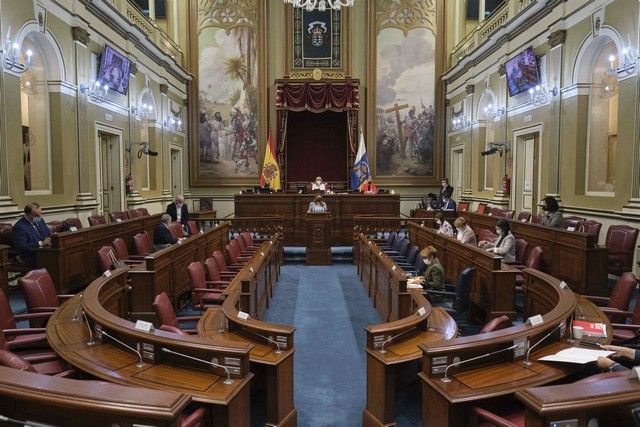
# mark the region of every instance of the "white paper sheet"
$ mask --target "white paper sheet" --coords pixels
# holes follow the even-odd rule
[[[573,347],[558,352],[558,353],[540,358],[539,361],[549,361],[570,363],[583,364],[596,361],[599,356],[606,357],[616,352],[604,350],[595,350]]]

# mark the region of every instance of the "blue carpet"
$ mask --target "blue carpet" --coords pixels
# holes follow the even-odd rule
[[[366,398],[366,362],[364,350],[365,340],[364,326],[381,321],[366,294],[353,265],[341,265],[310,267],[299,265],[284,265],[275,291],[274,298],[265,316],[266,321],[292,325],[297,328],[295,335],[296,346],[294,376],[295,401],[298,412],[298,426],[360,426]]]

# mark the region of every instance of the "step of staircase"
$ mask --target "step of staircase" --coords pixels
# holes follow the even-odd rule
[[[306,259],[305,251],[305,247],[284,247],[283,255],[284,261],[286,264],[305,263]],[[334,263],[353,263],[353,247],[348,246],[331,247],[332,261]]]

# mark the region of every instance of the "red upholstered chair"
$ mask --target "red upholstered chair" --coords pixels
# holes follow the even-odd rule
[[[158,329],[182,335],[195,334],[198,332],[194,329],[182,329],[178,326],[180,321],[197,321],[201,316],[191,316],[177,317],[172,304],[166,293],[162,292],[155,297],[152,306],[158,318],[160,327]]]
[[[503,411],[501,411],[501,415],[497,415],[497,414],[488,410],[475,406],[471,408],[473,416],[475,417],[477,421],[471,425],[486,427],[492,426],[497,427],[525,427],[525,412],[522,407],[513,405],[513,407]]]
[[[485,203],[479,203],[476,209],[476,213],[482,214],[486,214],[487,213],[488,205]]]
[[[188,232],[190,236],[194,235],[199,233],[199,229],[197,225],[196,221],[192,220],[188,220],[190,221],[187,221]]]
[[[485,324],[484,326],[480,331],[480,333],[486,333],[505,328],[510,326],[511,322],[509,316],[503,315],[493,319]]]
[[[541,246],[535,246],[529,251],[524,265],[519,266],[515,266],[522,268],[531,268],[539,270],[542,270],[543,266],[543,261],[544,251]],[[519,273],[516,276],[516,290],[520,291],[521,287],[524,282],[524,276]]]
[[[106,220],[104,216],[105,215],[93,215],[89,217],[88,218],[88,222],[90,226],[90,227],[98,225],[106,224]]]
[[[216,249],[212,255],[221,274],[227,273],[235,275],[243,266],[233,266],[227,265],[225,258],[222,252]]]
[[[152,251],[152,243],[149,234],[145,231],[146,232],[136,234],[134,237],[134,245],[137,255],[142,256],[149,255]]]
[[[201,406],[190,412],[186,412],[180,415],[180,427],[204,427],[211,424],[207,424],[207,416],[208,412],[206,407]]]
[[[461,211],[464,212],[468,211],[469,207],[469,202],[460,201],[457,206],[457,211]]]
[[[584,297],[599,306],[602,311],[607,315],[612,322],[620,322],[628,311],[631,298],[634,289],[638,282],[638,280],[632,272],[626,272],[619,277],[611,293],[610,297],[592,296],[584,295]]]
[[[229,244],[227,244],[225,248],[231,267],[238,267],[242,268],[242,266],[251,258],[246,256],[242,256],[239,249],[237,241],[232,240]]]
[[[515,214],[515,211],[513,210],[502,210],[501,214],[499,215],[507,219],[513,219]]]
[[[612,225],[607,229],[606,244],[609,251],[608,260],[608,273],[616,275],[619,275],[625,272],[634,270],[632,265],[637,237],[638,237],[638,229],[624,225]]]
[[[183,238],[184,236],[184,231],[181,223],[176,221],[177,222],[170,222],[168,226],[168,228],[174,238],[179,239]]]
[[[502,211],[500,208],[491,207],[487,206],[487,207],[485,210],[485,214],[488,216],[500,216]]]
[[[584,221],[586,221],[586,218],[575,216],[567,216],[569,217],[564,217],[562,223],[561,222],[561,227],[567,229],[573,229],[573,231],[577,231],[579,228],[580,224]]]
[[[75,217],[71,217],[64,220],[64,223],[68,224],[70,226],[74,226],[75,228],[79,230],[83,228],[82,225],[81,221],[79,218]]]
[[[612,323],[613,334],[613,343],[619,343],[622,341],[628,340],[640,334],[640,303],[636,302],[633,312],[620,310],[608,309],[608,311],[621,323]]]
[[[224,272],[224,273],[220,271],[214,257],[210,257],[205,260],[205,268],[208,281],[213,283],[219,288],[225,288],[235,276],[235,273]]]
[[[477,237],[478,241],[482,241],[482,240],[490,242],[494,240],[498,237],[493,231],[489,229],[484,228],[480,230],[479,231]]]
[[[591,220],[587,220],[581,222],[577,230],[577,231],[591,235],[595,237],[595,241],[597,244],[599,237],[600,232],[602,224],[596,221]]]
[[[57,295],[52,279],[46,269],[34,269],[17,280],[24,293],[26,305],[29,313],[39,313],[55,311],[59,307],[61,303],[74,296],[72,295]],[[41,327],[45,322],[38,320],[30,320],[31,327]]]
[[[517,265],[520,266],[525,265],[528,246],[528,242],[523,239],[516,239],[516,258],[514,262],[505,262],[505,264]]]
[[[524,211],[523,211],[518,214],[517,221],[526,223],[530,221],[532,216],[530,212]]]
[[[110,220],[112,223],[124,221],[124,220],[128,219],[127,214],[126,212],[122,211],[114,211],[109,214]]]
[[[5,293],[0,288],[0,331],[3,333],[4,345],[0,346],[0,349],[14,351],[20,349],[48,347],[44,328],[22,328],[18,329],[16,322],[37,319],[46,322],[52,313],[35,313],[14,315],[8,299]]]
[[[49,229],[50,233],[56,233],[60,232],[63,227],[63,222],[61,221],[51,221],[46,224]]]
[[[137,209],[131,209],[126,212],[127,216],[129,219],[136,218],[141,216]]]
[[[150,216],[150,215],[147,208],[141,207],[143,208],[140,208],[136,209],[138,213],[138,216]]]
[[[130,255],[126,244],[123,238],[117,238],[113,240],[112,244],[115,254],[117,258],[124,261],[128,263],[138,263],[144,260],[144,256],[140,255]]]
[[[190,280],[190,284],[192,299],[192,303],[194,308],[198,307],[201,311],[214,305],[219,306],[224,302],[225,298],[220,287],[212,282],[208,282],[206,279],[204,266],[200,262],[196,261],[190,264],[187,269]]]
[[[255,243],[252,236],[250,232],[243,232],[236,238],[241,239],[241,243],[245,246],[246,249],[255,249],[257,250],[260,246],[261,245]]]
[[[111,270],[113,267],[113,260],[115,257],[115,253],[112,246],[104,246],[98,250],[97,255],[98,260],[99,270],[103,272],[107,270]]]
[[[55,354],[49,357],[49,360],[44,360],[39,363],[32,364],[24,358],[8,350],[0,350],[0,365],[3,366],[20,370],[30,372],[59,377],[71,377],[76,373],[75,369],[70,369],[64,360],[58,358]]]
[[[545,214],[544,211],[539,211],[537,214],[532,216],[530,222],[534,224],[541,224]]]

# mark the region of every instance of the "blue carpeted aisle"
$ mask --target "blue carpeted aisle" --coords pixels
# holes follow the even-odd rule
[[[295,335],[296,348],[294,374],[295,399],[299,426],[360,426],[366,397],[366,361],[363,349],[365,345],[364,326],[381,322],[357,275],[355,265],[335,264],[331,266],[308,267],[303,265],[284,265],[274,297],[265,317],[267,321],[292,325],[297,328]]]

